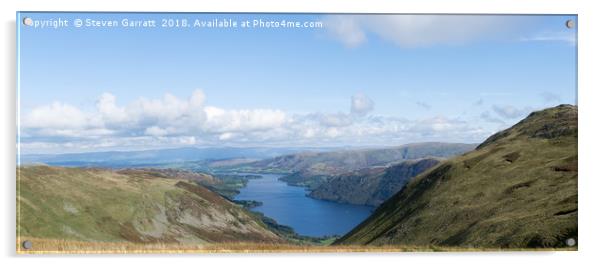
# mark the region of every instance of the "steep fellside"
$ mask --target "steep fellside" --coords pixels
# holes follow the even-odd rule
[[[421,143],[409,144],[397,147],[376,149],[344,150],[329,152],[308,152],[276,157],[276,158],[256,162],[250,165],[251,172],[255,168],[261,171],[280,171],[285,170],[288,174],[281,179],[291,185],[306,186],[313,190],[325,181],[333,177],[364,168],[368,168],[378,166],[388,166],[393,163],[397,163],[406,160],[419,159],[429,157],[437,157],[444,158],[454,156],[474,149],[477,146],[473,144],[451,143],[444,143],[430,142],[428,143]]]
[[[405,188],[385,202],[365,221],[339,240],[337,244],[369,244],[373,245],[396,244],[477,247],[563,247],[569,238],[577,239],[577,106],[562,105],[533,113],[514,126],[490,137],[474,151],[452,159],[418,176],[408,183]]]
[[[283,241],[272,232],[257,218],[242,208],[226,200],[217,194],[186,180],[164,178],[170,171],[153,172],[149,170],[124,170],[118,172],[102,169],[66,168],[42,166],[24,166],[18,168],[18,229],[22,237],[84,241],[121,241],[143,243],[194,243],[253,242],[279,243]],[[198,176],[186,176],[190,178],[209,178]],[[178,176],[186,173],[175,172]]]
[[[389,167],[376,167],[363,169],[335,177],[323,183],[316,189],[308,195],[314,198],[352,204],[378,206],[398,191],[413,177],[421,173],[439,163],[439,160],[430,158],[429,159],[413,160],[402,162]]]

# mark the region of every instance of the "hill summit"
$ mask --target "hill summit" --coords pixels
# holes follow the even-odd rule
[[[577,176],[578,166],[577,143],[577,106],[561,105],[556,107],[534,112],[514,126],[493,135],[472,151],[444,162],[414,178],[400,191],[384,203],[366,220],[334,244],[357,244],[380,245],[394,244],[502,248],[566,247],[569,239],[577,240]]]

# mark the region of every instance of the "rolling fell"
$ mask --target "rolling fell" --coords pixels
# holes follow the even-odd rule
[[[18,211],[18,232],[20,237],[96,242],[163,243],[190,244],[246,242],[253,243],[281,243],[286,242],[267,228],[257,216],[217,194],[191,181],[198,179],[209,181],[214,180],[208,175],[192,175],[183,172],[164,170],[133,170],[129,169],[118,171],[95,168],[67,168],[36,165],[17,167],[19,185],[17,197]]]
[[[561,105],[556,107],[534,112],[514,126],[493,135],[472,151],[444,162],[413,179],[403,189],[381,205],[369,218],[338,240],[335,244],[385,245],[428,245],[485,248],[519,248],[566,247],[568,238],[577,240],[577,180],[578,172],[577,137],[577,106]]]

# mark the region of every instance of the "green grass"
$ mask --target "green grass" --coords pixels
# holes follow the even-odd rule
[[[575,107],[561,106],[534,114],[510,129],[493,136],[476,150],[450,160],[417,177],[402,190],[378,208],[372,216],[336,243],[342,244],[366,244],[377,245],[400,244],[475,247],[521,248],[526,247],[563,247],[568,238],[577,238],[577,111]]]
[[[266,225],[241,207],[208,190],[189,181],[157,177],[152,171],[130,171],[126,173],[100,169],[68,168],[41,166],[25,166],[18,168],[18,219],[17,230],[19,236],[82,241],[118,241],[139,242],[196,243],[230,241],[285,242],[269,230]]]

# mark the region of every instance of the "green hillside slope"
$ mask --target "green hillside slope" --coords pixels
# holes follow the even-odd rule
[[[18,168],[18,231],[21,237],[27,237],[84,241],[123,241],[141,243],[188,243],[255,242],[278,243],[283,241],[272,232],[257,218],[241,207],[226,200],[217,194],[188,180],[164,178],[172,172],[168,171],[153,172],[148,170],[143,171],[125,170],[119,172],[103,169],[67,168],[43,166],[24,166]],[[200,178],[211,181],[206,175],[187,178]],[[178,176],[184,173],[174,172]]]
[[[378,206],[401,189],[411,178],[421,173],[439,163],[439,160],[431,158],[405,161],[388,167],[377,167],[362,169],[335,177],[323,183],[309,194],[310,197],[338,202],[362,205]]]
[[[372,245],[395,244],[514,248],[531,247],[564,247],[568,238],[577,239],[577,172],[578,168],[577,147],[577,106],[562,105],[533,113],[514,126],[490,137],[474,151],[452,159],[416,177],[403,189],[384,203],[365,221],[339,240],[335,244],[367,244]]]

